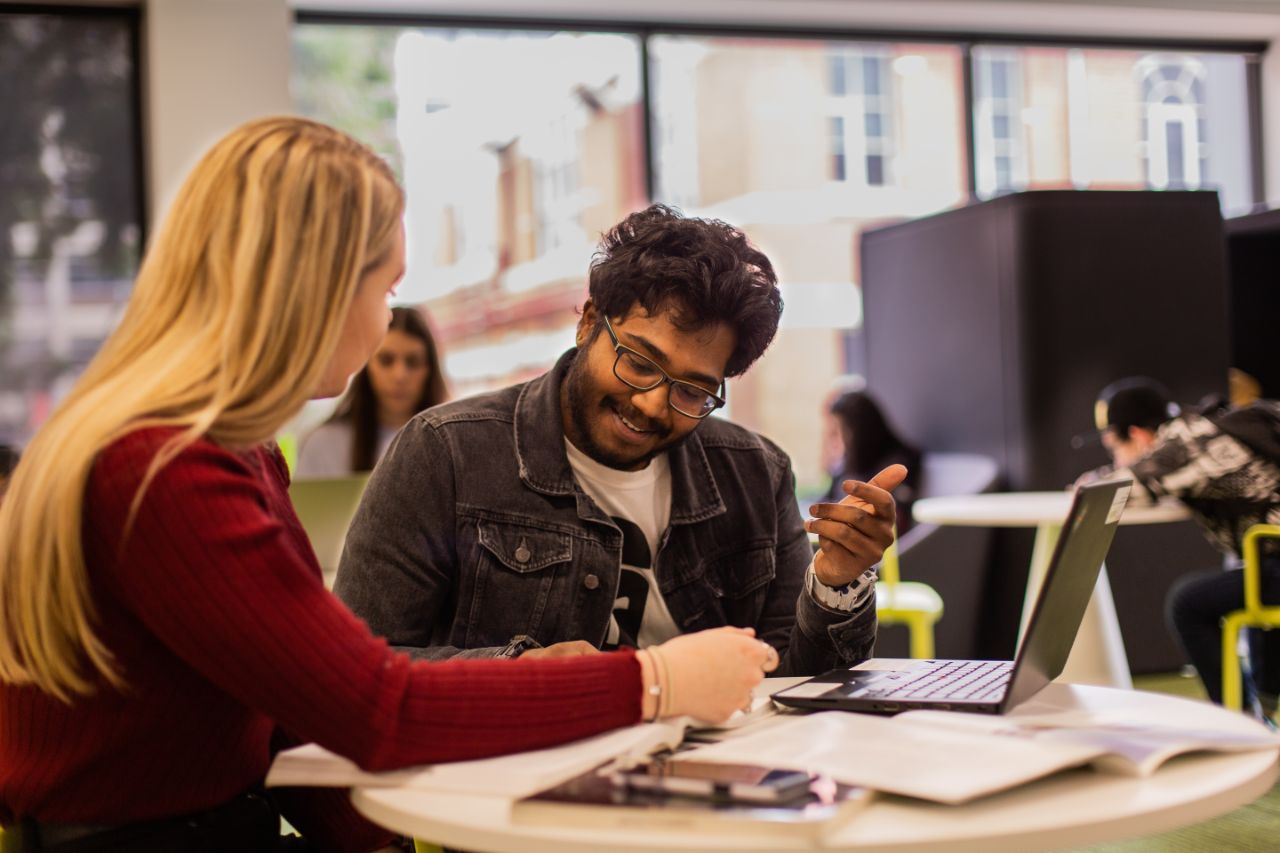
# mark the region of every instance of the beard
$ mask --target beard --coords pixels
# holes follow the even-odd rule
[[[566,402],[573,433],[570,437],[573,444],[586,455],[601,465],[619,470],[642,470],[656,456],[673,448],[685,441],[692,432],[673,438],[671,427],[653,423],[628,404],[625,398],[618,398],[602,393],[595,388],[585,367],[585,355],[580,352],[571,363],[565,379]],[[613,417],[615,412],[632,424],[653,430],[657,443],[649,450],[627,455],[610,450],[596,440],[593,430],[603,419]]]

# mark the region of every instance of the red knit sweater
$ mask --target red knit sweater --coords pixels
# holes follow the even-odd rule
[[[7,823],[27,816],[46,822],[115,824],[201,810],[230,798],[265,777],[279,728],[300,741],[314,741],[370,770],[472,758],[552,745],[638,721],[640,714],[639,665],[631,653],[545,661],[415,662],[391,650],[324,588],[317,562],[287,497],[288,474],[278,453],[263,449],[238,454],[203,440],[186,450],[153,478],[128,536],[122,534],[133,496],[155,452],[172,430],[138,430],[102,452],[86,490],[83,542],[99,630],[127,683],[122,692],[106,686],[67,705],[34,688],[0,685],[0,819]],[[316,790],[284,793],[286,817],[323,849],[367,851],[388,837],[353,814],[343,792]]]

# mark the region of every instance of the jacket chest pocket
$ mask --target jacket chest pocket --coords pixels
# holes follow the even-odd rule
[[[478,538],[481,548],[504,567],[518,574],[537,573],[555,564],[571,562],[572,556],[572,537],[568,534],[520,525],[482,521],[478,525]]]
[[[775,577],[775,551],[770,545],[732,553],[717,557],[708,562],[705,578],[717,598],[732,600],[746,598],[758,593],[761,597]]]
[[[691,596],[685,604],[689,615],[680,623],[685,631],[696,630],[724,625],[755,626],[762,611],[776,572],[776,556],[772,545],[730,552],[715,556],[704,563],[704,572],[698,582],[681,589],[675,594]]]
[[[566,533],[505,521],[478,520],[476,529],[477,541],[475,575],[475,594],[472,601],[466,642],[469,647],[504,645],[515,635],[524,634],[540,638],[554,633],[554,621],[565,608],[558,599],[566,591],[574,554],[573,537]]]

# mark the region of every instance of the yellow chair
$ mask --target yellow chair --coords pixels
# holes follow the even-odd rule
[[[1246,531],[1242,547],[1244,562],[1243,576],[1245,609],[1230,612],[1223,620],[1222,668],[1224,707],[1242,711],[1242,675],[1238,649],[1241,629],[1245,627],[1267,629],[1280,628],[1280,606],[1263,606],[1260,596],[1259,540],[1266,538],[1280,538],[1280,525],[1256,524]]]
[[[934,658],[934,624],[942,617],[944,608],[941,596],[928,584],[900,580],[896,530],[894,542],[885,550],[879,570],[879,579],[876,585],[877,616],[880,624],[905,624],[909,632],[911,657],[918,659]]]
[[[441,846],[415,839],[414,844],[416,853],[443,853],[443,849]]]
[[[276,436],[276,441],[285,459],[290,472],[296,471],[298,458],[299,446],[298,438],[296,434],[291,432],[282,432]]]

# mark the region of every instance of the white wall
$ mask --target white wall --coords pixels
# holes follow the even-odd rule
[[[205,150],[227,131],[250,118],[293,112],[288,86],[291,65],[290,36],[293,14],[285,0],[146,0],[144,7],[143,77],[147,142],[149,214],[152,227],[158,224],[184,177]]]

